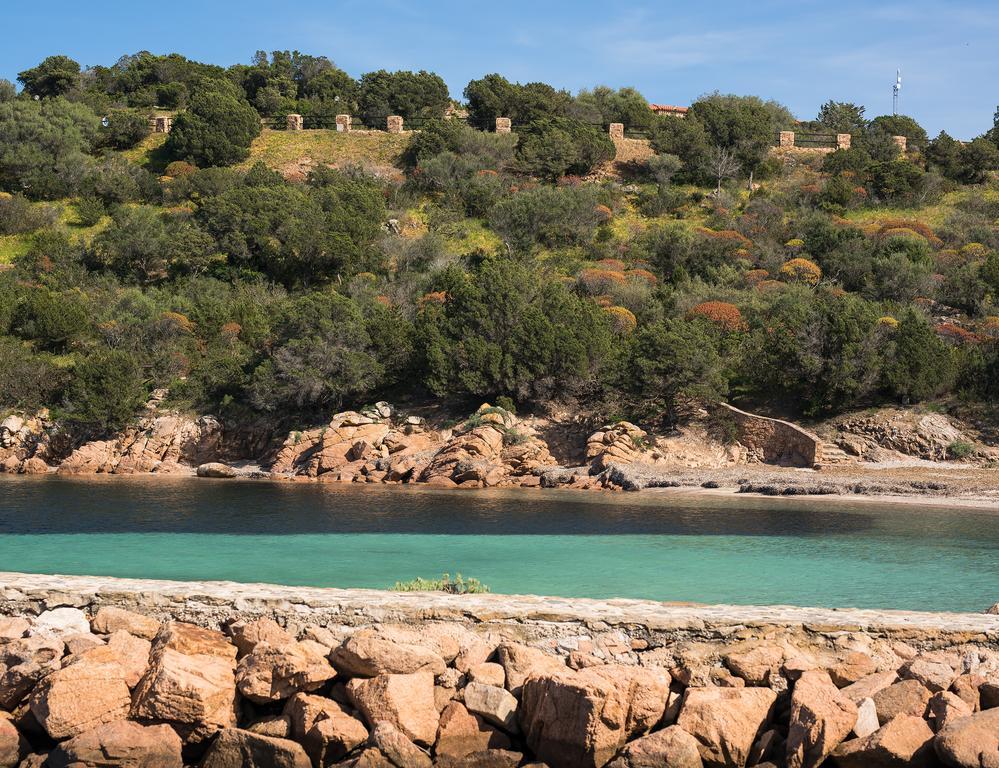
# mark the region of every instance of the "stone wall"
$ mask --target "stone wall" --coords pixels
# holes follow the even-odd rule
[[[724,403],[718,403],[715,407],[721,416],[732,421],[736,428],[738,441],[748,449],[750,458],[761,462],[786,466],[811,467],[822,460],[822,441],[816,436],[789,422],[752,414]]]

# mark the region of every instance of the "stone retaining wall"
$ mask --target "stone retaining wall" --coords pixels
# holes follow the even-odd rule
[[[816,436],[789,422],[748,413],[725,403],[718,403],[717,408],[734,421],[738,432],[738,441],[749,449],[751,457],[763,462],[785,466],[810,467],[821,461],[821,440]]]
[[[609,600],[496,594],[451,595],[442,593],[323,588],[225,582],[188,582],[0,572],[0,615],[27,615],[68,605],[91,613],[108,606],[138,611],[162,620],[175,619],[215,629],[237,615],[244,618],[269,617],[284,625],[307,625],[356,627],[379,623],[455,622],[472,627],[505,628],[532,642],[554,641],[583,632],[618,630],[633,639],[662,640],[723,638],[735,633],[779,626],[814,634],[861,632],[889,639],[911,642],[978,642],[999,648],[999,615],[768,606],[701,605],[618,598]]]

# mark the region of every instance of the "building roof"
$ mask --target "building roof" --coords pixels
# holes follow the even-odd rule
[[[660,104],[649,104],[650,109],[654,112],[659,113],[687,114],[689,107]]]

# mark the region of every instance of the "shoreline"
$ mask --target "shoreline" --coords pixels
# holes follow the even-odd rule
[[[615,498],[626,498],[637,503],[656,497],[678,497],[686,499],[772,500],[779,503],[809,503],[839,505],[854,503],[931,507],[974,509],[999,513],[999,472],[997,472],[997,495],[940,492],[942,491],[901,493],[883,492],[817,492],[796,491],[792,485],[790,492],[774,493],[741,490],[737,484],[711,488],[696,484],[679,484],[675,486],[652,486],[631,491],[600,488],[525,486],[512,485],[486,488],[442,488],[426,483],[369,483],[325,482],[316,479],[291,476],[277,476],[264,472],[253,474],[256,470],[229,478],[199,477],[193,467],[190,472],[152,473],[124,473],[60,474],[54,470],[47,473],[18,475],[0,474],[0,478],[17,478],[13,482],[57,480],[61,482],[143,482],[186,481],[238,483],[257,483],[346,488],[364,488],[399,489],[446,494],[498,494],[531,492],[549,494],[567,494],[596,501],[609,491]],[[822,480],[821,472],[756,465],[742,475],[754,471],[771,472],[775,471],[812,472],[815,480]],[[892,471],[888,469],[862,469],[858,474]],[[955,467],[935,471],[961,472],[972,468]],[[939,481],[939,475],[931,475],[927,482]]]

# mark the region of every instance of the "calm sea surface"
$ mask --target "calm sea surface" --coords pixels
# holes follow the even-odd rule
[[[312,485],[233,481],[104,478],[84,479],[0,477],[0,570],[195,580],[224,580],[322,586],[387,588],[399,580],[458,572],[481,579],[495,592],[597,597],[617,596],[707,602],[980,611],[999,600],[999,511],[859,502],[851,504],[809,500],[679,496],[667,493],[611,494],[548,491],[442,492],[402,487]]]

